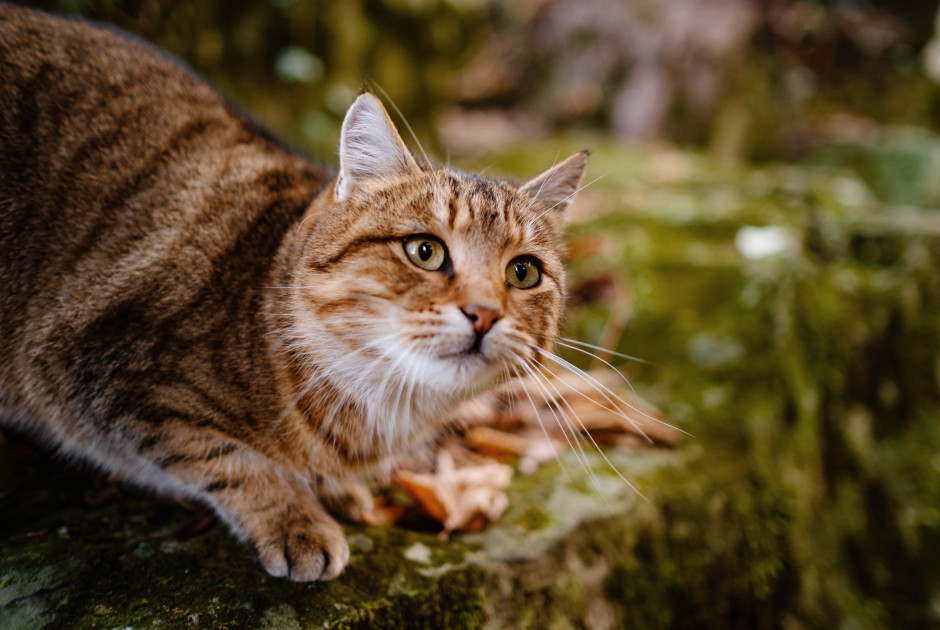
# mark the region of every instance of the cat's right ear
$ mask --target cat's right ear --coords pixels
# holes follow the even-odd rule
[[[565,160],[540,174],[524,182],[519,189],[546,204],[561,213],[579,191],[587,164],[590,152],[585,150],[574,154]]]
[[[387,176],[419,169],[417,164],[405,145],[382,104],[372,92],[363,92],[350,107],[343,122],[340,146],[340,167],[334,193],[337,200],[342,201],[348,198],[352,190],[363,180]]]

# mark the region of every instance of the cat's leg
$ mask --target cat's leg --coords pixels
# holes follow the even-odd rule
[[[341,528],[321,504],[307,481],[285,470],[263,455],[221,434],[193,428],[181,422],[171,427],[164,424],[160,432],[142,442],[140,454],[183,484],[191,495],[208,503],[232,529],[253,548],[266,571],[276,577],[286,576],[295,581],[327,580],[336,577],[348,563],[349,549]]]

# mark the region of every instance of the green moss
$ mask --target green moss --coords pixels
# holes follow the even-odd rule
[[[531,505],[516,521],[516,524],[528,531],[533,531],[545,528],[551,521],[544,511]]]

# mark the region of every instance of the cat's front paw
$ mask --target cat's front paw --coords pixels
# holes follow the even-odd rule
[[[337,523],[324,515],[307,513],[299,509],[288,509],[270,521],[264,529],[249,538],[262,565],[269,574],[276,577],[287,577],[294,581],[303,582],[332,579],[339,575],[349,561],[349,548],[342,531]]]

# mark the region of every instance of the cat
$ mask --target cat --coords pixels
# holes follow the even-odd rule
[[[332,580],[348,562],[349,550],[335,515],[354,519],[368,510],[371,497],[358,480],[408,455],[439,434],[449,411],[470,398],[505,383],[552,344],[559,330],[565,299],[562,234],[565,208],[580,186],[588,156],[581,151],[521,184],[456,172],[411,155],[379,99],[366,88],[350,106],[342,125],[337,173],[290,151],[179,62],[140,39],[91,22],[0,4],[0,416],[3,422],[144,488],[204,502],[252,549],[266,572],[298,581]]]

